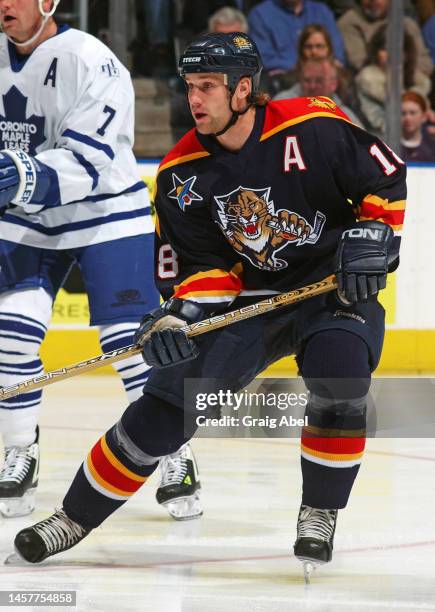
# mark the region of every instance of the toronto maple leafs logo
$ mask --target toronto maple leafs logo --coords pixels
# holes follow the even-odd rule
[[[45,117],[34,115],[27,117],[26,114],[28,99],[14,86],[3,96],[4,116],[0,114],[0,143],[1,149],[20,149],[31,155],[35,155],[39,146],[45,142]]]
[[[324,214],[317,210],[313,225],[296,212],[285,209],[275,210],[274,202],[270,197],[271,187],[257,189],[239,186],[238,188],[222,196],[215,196],[215,200],[218,206],[218,224],[233,248],[245,257],[255,266],[263,270],[276,271],[284,269],[288,266],[287,261],[277,258],[276,253],[290,245],[296,246],[315,244],[320,237],[326,218]]]
[[[175,174],[173,172],[172,176],[174,188],[168,193],[168,197],[177,201],[182,211],[184,212],[186,207],[194,201],[201,201],[204,199],[192,189],[198,177],[194,176],[189,178],[184,181]]]

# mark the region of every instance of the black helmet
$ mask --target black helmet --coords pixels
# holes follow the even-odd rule
[[[181,78],[190,73],[225,73],[228,78],[228,86],[230,91],[234,91],[240,79],[246,75],[252,78],[252,96],[258,92],[261,72],[263,67],[257,47],[247,34],[238,32],[230,33],[211,33],[202,36],[188,45],[179,61],[179,73]]]

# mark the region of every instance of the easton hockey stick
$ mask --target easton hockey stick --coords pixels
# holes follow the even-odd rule
[[[261,301],[242,308],[218,315],[181,328],[190,337],[200,335],[257,315],[271,311],[330,291],[338,287],[335,276],[331,275],[322,280],[288,292],[275,295]],[[108,365],[125,359],[141,352],[141,347],[137,345],[129,345],[81,362],[52,371],[4,388],[0,389],[0,400],[10,398],[20,394],[42,388],[53,383],[93,370],[104,365]]]

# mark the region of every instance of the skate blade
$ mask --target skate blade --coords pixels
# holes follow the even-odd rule
[[[311,584],[311,576],[318,565],[310,561],[302,561],[303,565],[304,579],[305,584],[307,585]]]
[[[21,557],[19,553],[15,551],[15,552],[11,554],[5,559],[4,564],[5,565],[18,567],[35,565],[31,563],[26,561],[25,559]]]
[[[199,497],[196,493],[194,496],[182,497],[172,500],[170,500],[162,504],[173,519],[178,521],[191,520],[198,518],[204,513],[199,500]]]
[[[0,498],[0,514],[5,518],[11,518],[27,516],[35,510],[36,487],[28,490],[22,497],[16,498]]]

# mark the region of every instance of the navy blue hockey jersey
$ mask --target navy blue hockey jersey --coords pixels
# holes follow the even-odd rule
[[[395,232],[395,249],[399,246],[406,196],[406,166],[381,140],[352,124],[344,113],[327,97],[275,101],[257,109],[253,131],[241,150],[235,153],[224,150],[214,137],[201,135],[194,129],[187,133],[164,159],[159,168],[155,201],[157,215],[156,266],[156,283],[165,300],[173,296],[200,302],[210,310],[215,311],[227,306],[240,294],[262,294],[285,291],[320,279],[333,272],[333,258],[339,238],[346,227],[358,220],[374,219],[389,224]]]

